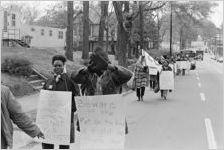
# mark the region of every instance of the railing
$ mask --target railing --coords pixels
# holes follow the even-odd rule
[[[4,30],[3,28],[2,33],[2,39],[20,39],[20,29],[10,29]]]

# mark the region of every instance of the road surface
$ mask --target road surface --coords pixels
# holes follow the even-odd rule
[[[146,89],[146,94],[144,98],[144,102],[136,102],[137,98],[134,93],[130,94],[127,103],[127,116],[126,114],[129,129],[129,133],[126,137],[125,145],[125,149],[140,149],[163,150],[203,150],[212,149],[223,150],[223,94],[222,96],[223,89],[223,64],[210,59],[206,54],[203,62],[197,62],[197,68],[185,76],[175,76],[175,89],[172,93],[168,93],[168,100],[165,101],[160,98],[160,93],[154,94],[150,89]],[[15,147],[20,148],[41,148],[40,144],[36,143],[26,144],[30,142],[30,138],[19,131],[16,131],[14,138],[15,138]],[[80,133],[76,133],[76,143],[71,145],[71,148],[79,149],[80,138]],[[37,104],[31,101],[29,108],[35,108]],[[24,99],[20,101],[27,107],[29,104]],[[27,145],[24,147],[21,145]]]

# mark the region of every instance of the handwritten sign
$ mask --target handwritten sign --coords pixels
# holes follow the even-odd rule
[[[162,71],[160,75],[160,83],[159,81],[160,85],[160,89],[165,90],[169,90],[169,89],[173,90],[174,88],[174,76],[173,71]]]
[[[39,103],[37,113],[37,118],[36,122],[43,132],[46,138],[42,141],[45,143],[56,144],[66,145],[70,144],[70,134],[71,114],[71,104],[72,94],[71,92],[53,91],[41,90],[40,95]]]
[[[122,96],[118,94],[113,95],[90,96],[79,97],[75,97],[77,108],[80,124],[81,137],[80,138],[80,147],[83,149],[124,149],[125,133],[125,125],[124,104],[124,100],[122,100]]]
[[[188,62],[186,61],[180,61],[180,65],[182,69],[188,69]]]
[[[156,69],[158,68],[150,67],[149,68],[149,74],[152,75],[157,75],[158,70]]]

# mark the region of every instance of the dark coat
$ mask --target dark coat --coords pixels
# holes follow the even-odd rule
[[[113,71],[108,69],[103,73],[101,81],[102,93],[102,95],[117,94],[120,92],[120,88],[122,85],[130,80],[132,76],[132,73],[128,70],[124,68],[119,66],[115,66]],[[78,84],[81,84],[82,93],[85,93],[85,95],[96,95],[97,85],[97,78],[98,78],[97,74],[93,73],[91,73],[87,68],[83,68],[79,70],[73,72],[71,76],[71,79]]]
[[[15,124],[27,134],[32,137],[33,137],[37,136],[40,132],[40,130],[37,125],[35,125],[33,121],[23,112],[21,106],[19,102],[17,102],[15,98],[9,89],[9,88],[3,85],[1,85],[1,149],[6,149],[7,147],[12,148],[13,144],[13,127],[12,120],[14,124]]]
[[[64,73],[61,77],[57,83],[56,82],[54,78],[52,78],[48,79],[44,85],[43,89],[47,90],[56,91],[71,91],[72,93],[72,104],[71,119],[70,142],[73,143],[74,143],[74,112],[76,111],[76,107],[75,103],[74,96],[80,95],[79,93],[79,89],[78,85],[73,82],[68,76],[68,75]]]

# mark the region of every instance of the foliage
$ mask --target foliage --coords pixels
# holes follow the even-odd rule
[[[5,73],[7,73],[13,75],[24,76],[28,76],[32,73],[32,69],[31,65],[32,65],[29,61],[25,59],[9,57],[8,59],[7,57],[1,65],[1,69],[2,67],[1,71]]]

